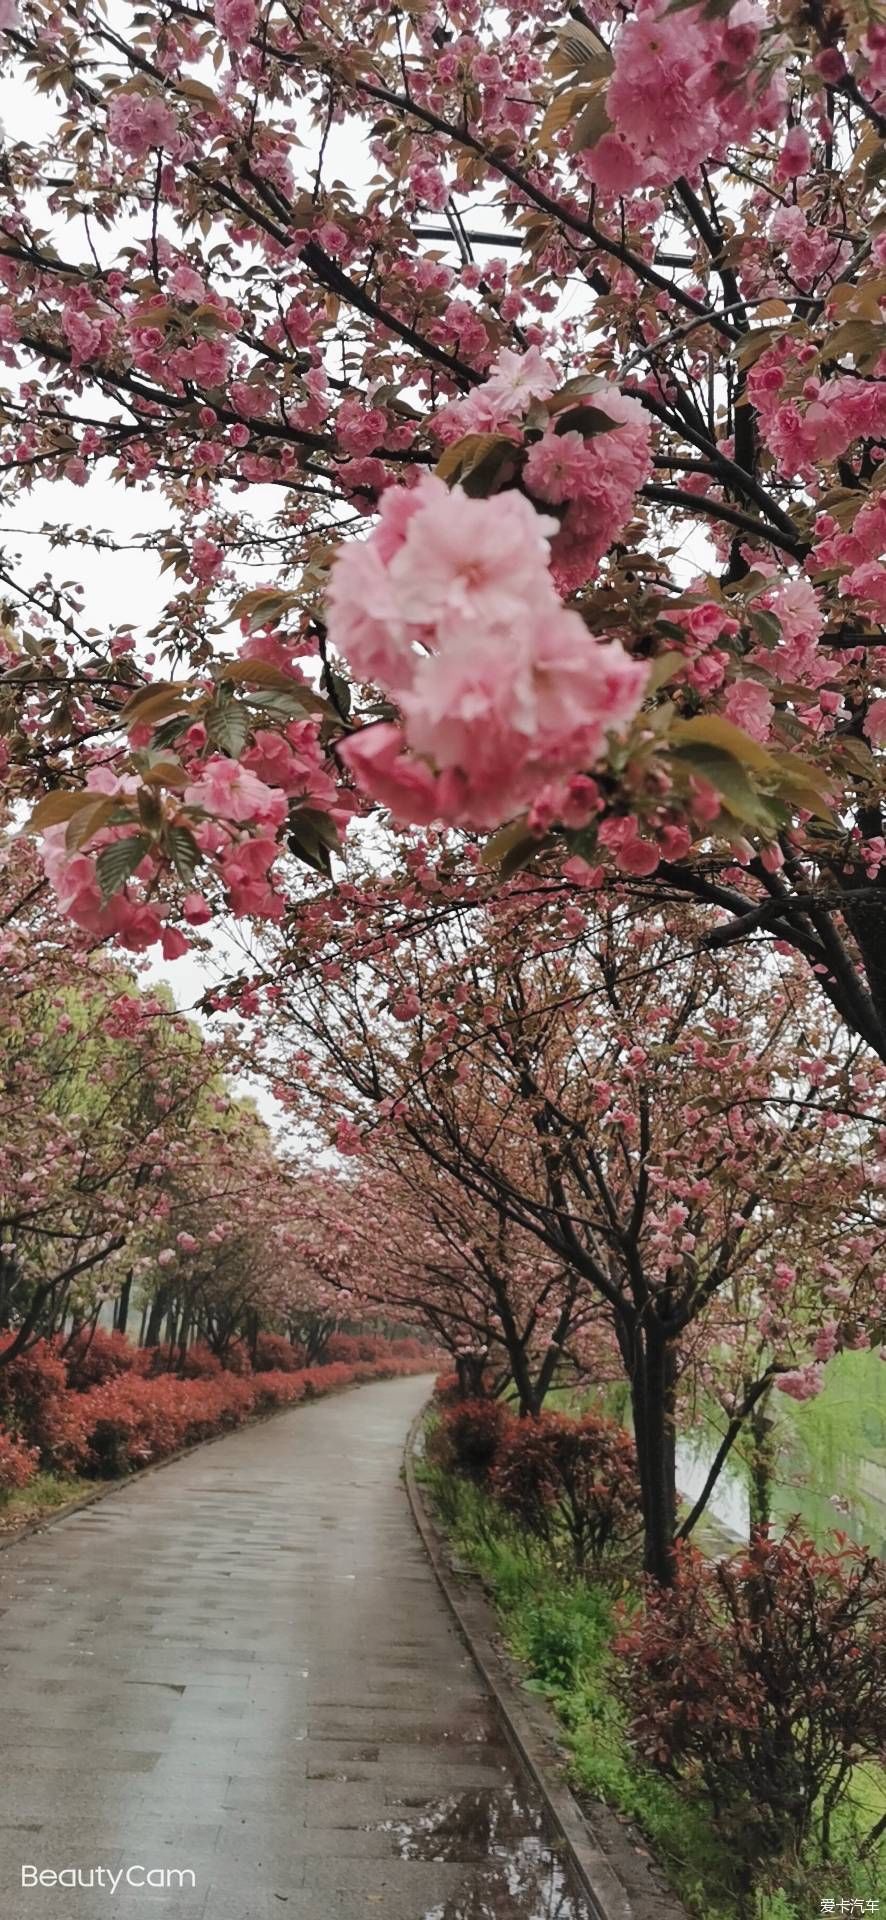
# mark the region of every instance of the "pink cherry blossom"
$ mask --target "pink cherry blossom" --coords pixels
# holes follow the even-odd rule
[[[773,710],[770,692],[764,685],[749,678],[743,678],[729,687],[724,703],[724,713],[729,720],[757,741],[765,742],[769,736]]]
[[[205,299],[206,285],[201,275],[183,261],[176,268],[169,281],[170,291],[179,299],[191,303],[201,302]]]
[[[816,1397],[824,1385],[824,1377],[820,1365],[811,1364],[802,1368],[784,1372],[776,1378],[775,1384],[778,1391],[798,1401],[803,1401]]]
[[[258,10],[255,0],[215,0],[214,11],[215,22],[222,37],[236,50],[246,47],[256,31],[258,19]]]
[[[158,97],[121,89],[112,96],[108,113],[108,133],[111,144],[136,158],[143,158],[151,149],[171,147],[177,132],[176,119],[169,107]]]
[[[279,825],[286,816],[286,803],[284,795],[274,790],[237,762],[219,754],[203,764],[199,781],[185,789],[183,798],[187,806],[205,809],[210,815],[238,823],[253,821],[267,825]]]
[[[413,795],[397,729],[372,729],[367,742],[349,741],[344,754],[355,776],[398,814],[412,803],[414,820],[438,817],[480,826],[495,825],[529,803],[550,776],[565,776],[593,762],[604,746],[606,730],[626,724],[638,707],[646,674],[615,642],[603,643],[590,636],[580,617],[559,604],[548,568],[548,538],[557,526],[514,491],[477,501],[427,475],[410,496],[407,516],[392,507],[369,542],[346,544],[336,563],[330,596],[330,638],[360,674],[370,672],[399,702],[406,722],[402,740],[439,773],[418,773]]]

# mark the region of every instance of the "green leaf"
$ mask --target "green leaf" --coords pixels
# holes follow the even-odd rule
[[[172,747],[191,724],[191,716],[186,714],[177,716],[154,729],[154,743],[156,748],[160,749]]]
[[[527,816],[524,814],[497,830],[485,843],[482,855],[483,863],[488,866],[496,866],[518,845],[528,838],[532,838],[527,827]]]
[[[547,402],[547,408],[550,413],[558,413],[580,400],[600,392],[604,384],[600,375],[590,373],[573,376],[563,384]]]
[[[141,823],[150,833],[156,833],[162,825],[163,817],[162,805],[159,794],[149,786],[143,786],[138,789],[137,800],[138,812]]]
[[[587,101],[573,122],[571,133],[571,143],[574,151],[579,152],[593,148],[612,125],[607,109],[605,92],[600,91]]]
[[[572,21],[558,33],[556,45],[548,63],[550,72],[557,78],[564,79],[574,75],[579,82],[592,80],[610,74],[613,67],[613,57],[608,47],[595,29],[577,21]]]
[[[672,749],[673,760],[687,772],[708,782],[720,796],[725,811],[741,822],[771,836],[786,820],[785,808],[770,797],[762,794],[752,784],[744,767],[729,752],[699,741]]]
[[[221,682],[279,691],[298,691],[299,683],[281,669],[273,664],[259,659],[244,659],[238,658],[224,661],[217,670],[217,680]]]
[[[149,850],[150,840],[146,834],[142,833],[114,842],[101,850],[96,863],[96,872],[105,901],[122,887],[135,871]]]
[[[346,720],[350,715],[352,707],[352,693],[350,684],[344,676],[330,667],[327,675],[331,698],[331,703],[339,716]]]
[[[315,809],[298,809],[292,814],[288,836],[288,844],[294,856],[327,878],[332,876],[331,851],[340,851],[340,841],[334,822],[326,815]]]
[[[166,840],[169,853],[178,876],[185,885],[191,885],[201,860],[201,851],[195,838],[189,829],[181,825],[174,825],[169,831]]]
[[[667,651],[654,659],[651,663],[645,690],[645,698],[649,698],[667,684],[682,669],[686,668],[686,658],[684,654],[676,651]]]
[[[770,649],[778,645],[782,638],[782,627],[776,616],[767,610],[751,607],[748,613],[749,625],[763,645]]]
[[[563,435],[571,431],[577,431],[585,437],[591,437],[617,430],[620,424],[601,409],[588,405],[584,405],[560,413],[555,422],[554,431],[556,435]]]
[[[299,605],[298,596],[279,590],[260,589],[250,591],[240,597],[231,610],[231,618],[246,619],[250,633],[268,625],[275,625],[288,612]]]
[[[126,725],[137,722],[150,724],[156,720],[164,720],[171,714],[182,709],[186,702],[185,696],[194,691],[194,683],[190,681],[159,683],[139,689],[129,697],[120,711],[120,717]]]
[[[727,754],[754,771],[771,776],[774,771],[774,761],[767,749],[721,715],[711,714],[676,720],[671,729],[671,738],[675,745],[682,747],[696,744],[709,746]]]
[[[93,790],[80,790],[76,792],[58,791],[43,796],[36,805],[27,823],[29,831],[42,832],[48,828],[71,820],[81,809],[94,805],[96,796]]]
[[[85,845],[100,829],[109,824],[120,811],[118,799],[111,796],[93,794],[91,805],[78,811],[70,820],[65,837],[66,849],[76,850]]]
[[[248,710],[243,704],[232,699],[221,698],[207,709],[205,717],[208,738],[215,746],[234,759],[239,758],[249,738],[250,724]]]
[[[323,700],[310,689],[297,689],[290,693],[263,692],[249,693],[247,699],[249,707],[271,717],[284,720],[320,712],[330,717],[335,717],[329,703]]]
[[[514,444],[505,435],[477,433],[464,436],[445,449],[435,469],[437,475],[451,484],[460,481],[466,491],[471,493],[491,491],[492,482],[506,461],[514,459]],[[474,475],[475,485],[469,484]]]

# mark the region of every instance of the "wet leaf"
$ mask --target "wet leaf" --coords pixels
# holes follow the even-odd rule
[[[104,848],[98,856],[96,864],[96,871],[103,896],[106,900],[123,886],[135,871],[149,850],[150,840],[146,834],[141,833],[134,836],[119,840]]]

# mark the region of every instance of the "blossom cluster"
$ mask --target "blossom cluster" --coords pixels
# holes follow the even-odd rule
[[[764,9],[750,0],[741,0],[716,18],[702,6],[674,10],[669,0],[643,0],[619,28],[613,43],[613,72],[604,98],[609,126],[587,156],[590,177],[602,192],[621,196],[648,185],[669,185],[681,176],[693,175],[704,158],[724,152],[730,143],[748,140],[754,130],[776,127],[784,113],[785,86],[779,68],[762,81],[756,61],[767,19]]]
[[[857,439],[879,440],[886,437],[886,384],[843,373],[821,381],[813,370],[819,356],[811,344],[796,348],[787,335],[782,335],[756,362],[748,374],[748,395],[758,415],[762,436],[783,475],[813,480],[817,466],[831,463],[843,456]]]
[[[535,499],[558,510],[559,526],[553,531],[550,568],[562,593],[576,591],[592,577],[601,559],[631,517],[635,495],[651,473],[651,418],[637,399],[602,381],[576,396],[573,410],[565,406],[560,414],[544,409],[559,387],[559,375],[551,362],[532,346],[522,355],[503,348],[482,384],[440,411],[434,418],[435,431],[447,442],[471,433],[503,434],[520,443],[531,419],[535,431],[522,467],[523,482]],[[541,435],[534,423],[539,419],[546,421]]]
[[[329,597],[329,637],[355,673],[392,695],[403,716],[403,725],[382,724],[352,737],[340,750],[360,785],[402,819],[427,823],[436,818],[477,828],[496,826],[532,803],[541,789],[593,764],[604,748],[606,733],[629,722],[642,699],[647,669],[631,660],[617,641],[601,642],[589,633],[580,616],[560,603],[550,572],[548,543],[558,526],[515,490],[479,501],[426,475],[413,489],[386,492],[378,526],[368,540],[345,543],[334,566]]]
[[[328,773],[313,720],[291,722],[280,731],[258,727],[239,760],[219,752],[203,757],[207,730],[200,722],[191,727],[180,750],[192,776],[173,802],[169,826],[186,831],[235,915],[278,920],[285,904],[272,872],[291,805],[325,812],[333,823],[345,825],[353,806]],[[188,951],[189,939],[171,919],[175,908],[188,928],[202,928],[214,915],[205,893],[192,886],[174,903],[152,899],[163,856],[161,846],[146,846],[126,885],[108,894],[100,870],[101,853],[116,841],[133,840],[134,824],[100,826],[86,847],[71,846],[66,825],[50,826],[41,837],[44,868],[65,916],[96,939],[114,938],[127,950],[142,951],[159,942],[165,959],[174,960]],[[86,791],[131,803],[139,785],[136,777],[96,765],[87,774]]]
[[[856,515],[851,528],[841,532],[838,522],[828,513],[819,514],[815,524],[816,539],[812,562],[816,569],[841,569],[840,595],[854,600],[874,617],[882,619],[886,613],[886,569],[883,564],[883,556],[886,551],[886,492],[868,498]]]

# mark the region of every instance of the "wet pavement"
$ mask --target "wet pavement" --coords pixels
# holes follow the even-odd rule
[[[514,1765],[479,1677],[460,1642],[414,1529],[399,1474],[408,1423],[427,1395],[428,1381],[404,1378],[328,1399],[230,1436],[0,1554],[0,1920],[338,1920],[589,1920],[544,1832],[539,1806]]]

